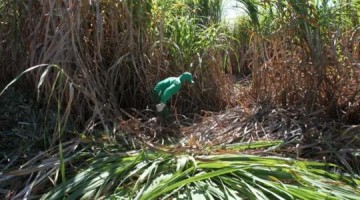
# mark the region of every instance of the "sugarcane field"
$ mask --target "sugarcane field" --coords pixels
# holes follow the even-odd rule
[[[0,199],[9,200],[59,200],[76,200],[81,199],[98,200],[187,200],[248,199],[252,200],[293,199],[316,200],[360,200],[360,0],[352,0],[104,0],[0,0]]]

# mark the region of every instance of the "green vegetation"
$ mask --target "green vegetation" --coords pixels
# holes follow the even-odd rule
[[[360,124],[360,3],[355,0],[339,1],[317,0],[306,1],[288,0],[239,0],[248,15],[241,16],[232,24],[224,24],[221,19],[221,0],[199,0],[49,1],[1,0],[0,6],[0,156],[0,198],[9,199],[29,198],[42,199],[284,199],[356,199],[360,194],[360,141],[359,136]],[[177,76],[185,71],[192,72],[196,85],[183,87],[170,103],[175,122],[166,126],[155,118],[156,114],[149,108],[151,89],[157,81],[169,76]]]
[[[167,199],[173,198],[178,199],[294,199],[358,199],[360,191],[353,187],[347,185],[359,185],[360,181],[333,173],[324,171],[325,165],[314,162],[300,161],[276,157],[264,157],[245,155],[227,155],[197,156],[160,154],[148,152],[142,152],[132,156],[109,155],[100,155],[83,171],[67,181],[59,185],[43,197],[43,199],[74,199],[91,197],[96,199],[104,196],[110,199],[156,199],[160,198]],[[339,183],[343,187],[338,187]]]

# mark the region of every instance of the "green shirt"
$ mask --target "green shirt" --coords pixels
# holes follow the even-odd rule
[[[188,72],[184,72],[178,77],[170,77],[163,80],[157,83],[154,88],[152,92],[152,97],[154,102],[158,104],[159,103],[164,103],[166,104],[167,102],[171,97],[173,95],[177,92],[178,92],[181,87],[181,84],[185,82],[194,83],[192,79],[192,74]]]
[[[170,77],[161,81],[156,84],[153,90],[153,95],[155,95],[156,99],[160,99],[160,102],[166,104],[169,99],[177,92],[178,92],[181,87],[181,84],[180,77]]]

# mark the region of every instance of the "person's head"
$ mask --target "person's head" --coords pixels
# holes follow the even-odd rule
[[[191,83],[195,83],[194,82],[192,79],[192,74],[188,72],[184,72],[184,73],[180,75],[180,79],[181,83],[187,82]]]

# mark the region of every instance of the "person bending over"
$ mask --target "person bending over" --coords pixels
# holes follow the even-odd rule
[[[194,83],[193,79],[192,78],[192,74],[188,72],[183,72],[180,76],[176,77],[169,77],[158,82],[154,87],[152,91],[152,99],[153,101],[156,105],[156,111],[161,114],[161,116],[165,118],[169,116],[171,114],[170,113],[166,105],[170,98],[180,90],[182,84],[186,82],[190,83]]]

